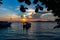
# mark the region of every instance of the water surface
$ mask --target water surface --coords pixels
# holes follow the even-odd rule
[[[55,40],[58,39],[56,40],[60,39],[60,28],[53,29],[53,27],[57,25],[57,23],[55,22],[31,22],[31,27],[30,28],[26,30],[25,28],[23,31],[23,23],[19,23],[15,22],[11,24],[11,27],[4,28],[0,29],[0,38],[1,40],[4,39],[21,39],[25,40],[23,39],[36,40]]]

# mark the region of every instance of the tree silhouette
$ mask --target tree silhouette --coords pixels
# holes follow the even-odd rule
[[[19,3],[25,2],[28,6],[29,5],[31,4],[30,0],[18,0]],[[22,6],[21,4],[20,9],[22,12],[26,12],[26,9],[28,9],[26,6],[25,8],[23,4]]]
[[[35,10],[36,14],[37,12],[38,14],[39,10],[43,10],[43,6],[42,8],[38,3]]]
[[[18,2],[22,3],[20,2],[24,2],[28,5],[32,4],[31,3],[30,0],[18,0]]]
[[[43,6],[42,8],[38,3],[37,5],[38,0],[34,0],[33,3],[33,4],[37,4],[35,11],[36,13],[40,10],[43,10]],[[28,5],[32,4],[31,3],[30,0],[18,0],[18,2],[22,3],[20,2],[24,2]],[[29,8],[25,8],[23,7],[25,6],[21,5],[20,9],[22,12],[26,12],[27,11],[25,10]]]
[[[18,0],[19,3],[20,1],[20,3],[25,1],[23,0]]]
[[[38,0],[34,0],[33,3],[33,4],[37,4]]]
[[[51,12],[55,15],[53,16],[57,16],[60,17],[60,0],[38,0],[41,1],[43,5],[45,4],[49,11],[50,10],[54,10]]]
[[[35,0],[33,2],[33,4],[37,4],[36,9],[35,8],[35,12],[38,12],[38,10],[43,10],[43,6],[42,8],[41,6],[36,3],[38,3],[38,1],[39,1],[43,4],[41,5],[46,5],[48,12],[50,10],[54,10],[51,12],[55,15],[53,16],[58,16],[60,19],[60,0]],[[20,3],[25,1],[26,4],[29,5],[31,4],[30,0],[18,0]],[[21,9],[19,10],[21,10],[25,9],[23,8]],[[22,11],[25,12],[25,11],[26,10]]]
[[[51,12],[55,15],[53,16],[58,16],[59,19],[54,20],[56,21],[58,25],[53,28],[60,28],[60,0],[38,0],[42,2],[42,5],[47,5],[45,6],[49,9],[47,10],[54,10]]]
[[[30,0],[25,0],[25,2],[28,6],[29,5],[31,4]]]
[[[23,5],[22,6],[21,4],[20,9],[22,12],[26,12],[26,9],[29,9],[25,7],[25,9]]]

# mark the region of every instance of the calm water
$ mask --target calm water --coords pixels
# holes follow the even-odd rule
[[[60,28],[53,29],[53,27],[57,25],[56,22],[31,22],[31,27],[30,28],[26,30],[25,28],[23,31],[23,24],[21,23],[13,23],[12,22],[11,27],[5,28],[0,29],[0,40],[5,39],[19,39],[28,40],[26,39],[35,40],[56,40],[60,39]]]

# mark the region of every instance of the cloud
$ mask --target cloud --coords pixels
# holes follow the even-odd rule
[[[36,10],[34,9],[30,8],[25,11],[29,12],[34,12]]]
[[[24,14],[24,15],[28,17],[31,16],[33,18],[55,18],[51,12],[52,11],[47,11],[47,8],[44,8],[43,11],[39,11],[39,13],[35,13],[35,9],[30,8],[26,10],[28,12]]]
[[[47,11],[47,8],[44,8],[43,11]]]
[[[1,7],[0,10],[0,17],[7,17],[13,15],[17,15],[17,13],[7,8],[5,8]]]
[[[2,11],[8,10],[6,8],[2,8],[1,6],[0,10],[4,10]]]
[[[30,8],[26,10],[27,12],[22,16],[26,15],[24,16],[32,18],[32,16],[30,16],[36,14],[34,9]]]
[[[30,8],[26,10],[28,12],[24,15],[31,15],[36,14],[35,11],[35,9]]]
[[[54,17],[52,13],[48,13],[47,8],[44,8],[43,11],[39,11],[43,13],[35,13],[35,9],[32,9],[30,8],[26,10],[28,12],[25,14],[23,14],[29,17],[30,16],[32,16],[32,18],[49,18],[50,16],[50,18]],[[46,12],[46,13],[45,14],[45,12]]]
[[[47,14],[43,14],[39,17],[44,18],[55,18],[52,13],[45,13]]]
[[[34,18],[40,18],[40,15],[42,14],[38,13],[31,16]]]

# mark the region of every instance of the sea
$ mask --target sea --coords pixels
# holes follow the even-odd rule
[[[14,39],[21,40],[60,40],[60,28],[55,28],[54,30],[54,27],[58,24],[55,22],[29,22],[31,23],[31,27],[27,28],[29,29],[24,29],[23,27],[23,23],[19,22],[12,22],[11,27],[1,28],[0,29],[0,40],[7,40],[5,39],[10,40],[8,39],[12,39],[16,40]]]

